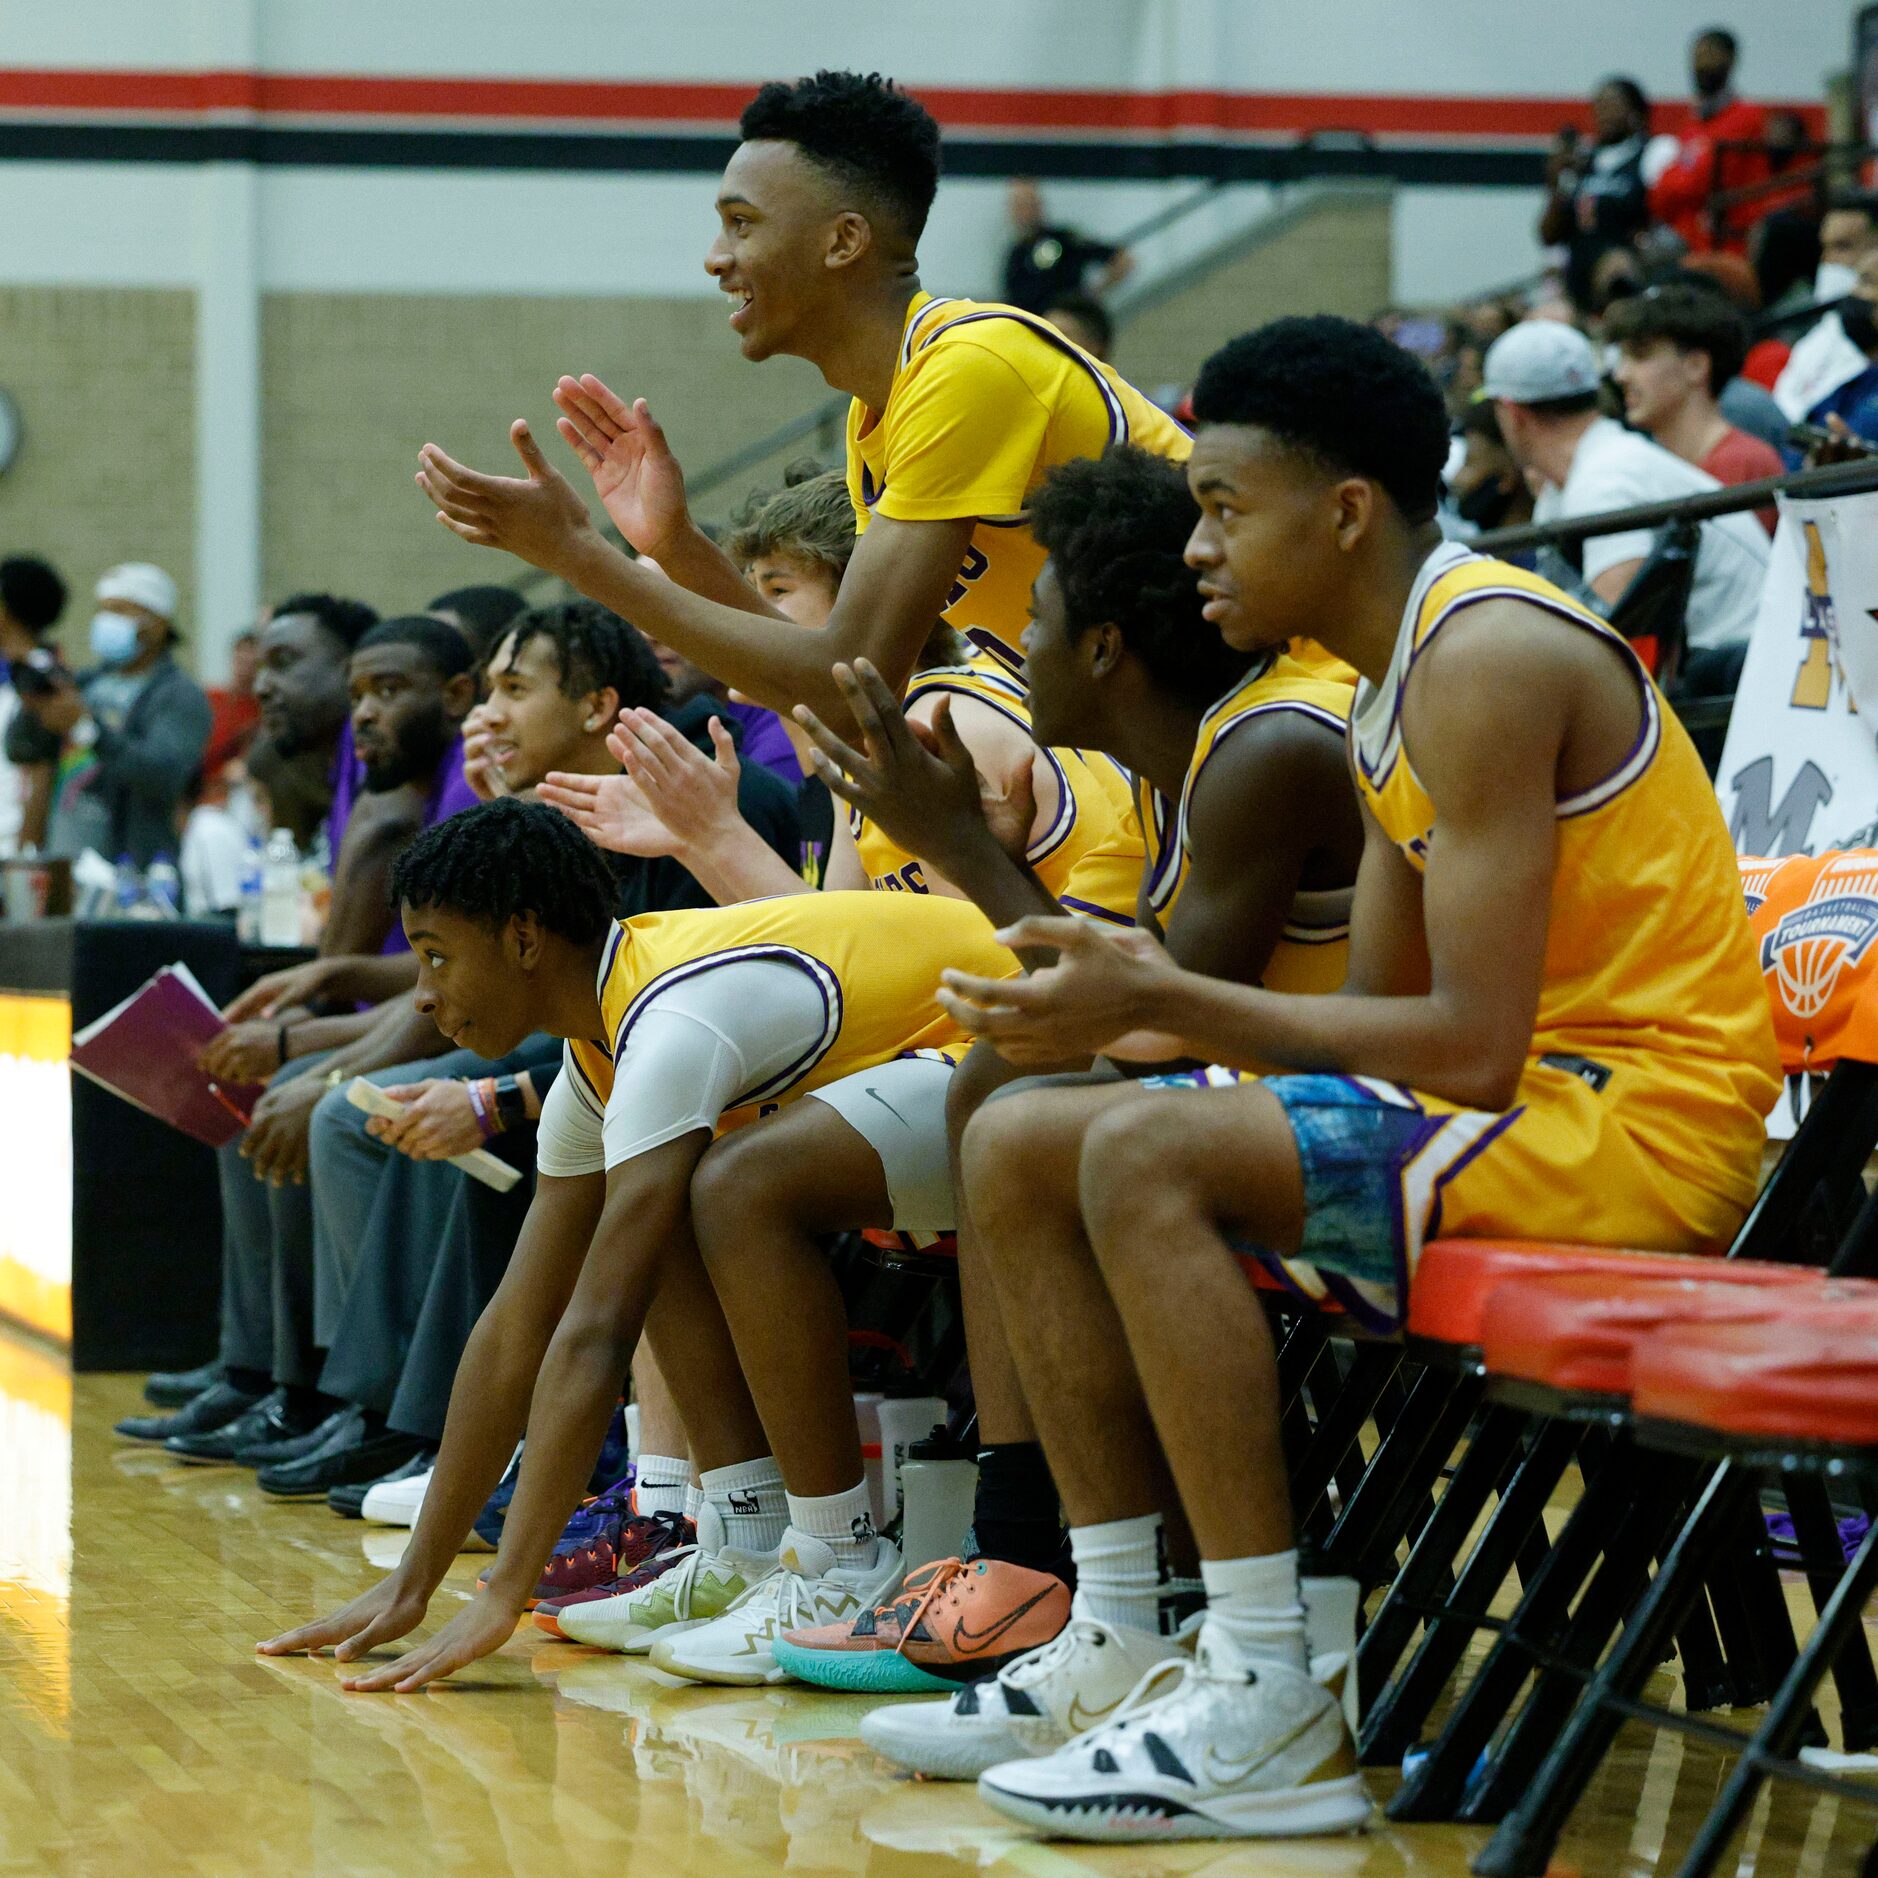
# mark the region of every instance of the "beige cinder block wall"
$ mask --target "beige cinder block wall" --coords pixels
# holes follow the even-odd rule
[[[0,286],[0,381],[22,412],[23,443],[14,465],[0,480],[0,554],[40,553],[60,570],[73,591],[60,632],[70,659],[83,662],[91,585],[109,565],[128,559],[154,560],[177,579],[186,634],[194,628],[194,295],[186,290]]]
[[[828,396],[819,375],[801,360],[775,359],[757,367],[742,360],[719,300],[278,294],[266,297],[263,316],[264,594],[315,586],[358,595],[388,613],[413,609],[444,588],[475,581],[511,581],[526,571],[513,559],[462,542],[441,527],[413,484],[418,448],[430,440],[480,469],[520,473],[506,434],[511,419],[525,416],[555,462],[584,490],[591,486],[554,431],[550,392],[560,372],[595,371],[624,396],[646,395],[683,463],[698,471]]]

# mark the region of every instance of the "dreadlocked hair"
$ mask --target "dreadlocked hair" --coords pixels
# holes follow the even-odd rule
[[[392,906],[435,907],[497,928],[519,912],[532,912],[543,927],[575,945],[598,942],[614,921],[617,889],[603,855],[563,815],[548,806],[508,797],[469,808],[420,833],[395,863],[391,886]]]
[[[627,621],[591,600],[578,598],[522,612],[490,651],[491,661],[508,644],[513,661],[533,639],[545,639],[553,649],[559,688],[566,698],[579,698],[588,693],[613,688],[622,707],[660,708],[669,692],[669,682],[645,638]],[[489,664],[482,667],[482,678],[487,684]]]
[[[1101,624],[1113,624],[1158,687],[1202,709],[1232,689],[1264,654],[1235,651],[1202,616],[1196,574],[1183,557],[1199,513],[1179,465],[1131,444],[1111,444],[1099,458],[1074,459],[1052,470],[1029,500],[1031,534],[1048,555],[1061,589],[1069,631],[1074,638]]]

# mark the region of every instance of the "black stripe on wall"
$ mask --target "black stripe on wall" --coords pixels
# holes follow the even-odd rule
[[[589,172],[718,173],[735,147],[735,137],[720,133],[588,132],[301,127],[278,125],[36,123],[0,124],[0,160],[149,163],[232,161],[312,167],[410,168]],[[1003,178],[1021,173],[1059,179],[1112,180],[1194,179],[1272,183],[1327,178],[1383,179],[1405,184],[1532,188],[1544,183],[1544,153],[1515,146],[1376,146],[1356,137],[1281,145],[1175,140],[1157,142],[947,137],[945,168],[950,175]]]

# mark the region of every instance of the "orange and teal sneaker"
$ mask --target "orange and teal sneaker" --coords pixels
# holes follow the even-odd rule
[[[900,1596],[850,1622],[788,1632],[773,1642],[776,1664],[801,1682],[827,1688],[866,1693],[953,1691],[962,1685],[990,1677],[1012,1659],[1057,1637],[1069,1619],[1072,1592],[1059,1577],[1001,1561],[951,1559],[931,1563],[907,1575]]]

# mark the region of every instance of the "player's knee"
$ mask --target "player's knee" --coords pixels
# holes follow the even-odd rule
[[[980,1106],[964,1125],[959,1162],[964,1192],[974,1215],[982,1223],[1014,1197],[1018,1205],[1024,1205],[1025,1157],[1034,1152],[1038,1132],[1033,1102],[1019,1096]]]
[[[1178,1180],[1186,1135],[1176,1104],[1151,1095],[1110,1106],[1094,1117],[1084,1135],[1079,1164],[1079,1190],[1083,1212],[1094,1237],[1102,1224],[1133,1217],[1144,1208],[1159,1204],[1170,1184]]]
[[[749,1227],[757,1217],[770,1217],[787,1203],[783,1170],[760,1129],[734,1131],[713,1143],[693,1172],[690,1192],[694,1233],[701,1251],[708,1262],[715,1265],[734,1259],[740,1248],[750,1242]]]
[[[946,1100],[946,1120],[949,1152],[955,1169],[963,1166],[962,1149],[967,1126],[995,1091],[1016,1077],[1018,1072],[983,1042],[974,1045],[949,1079]]]

